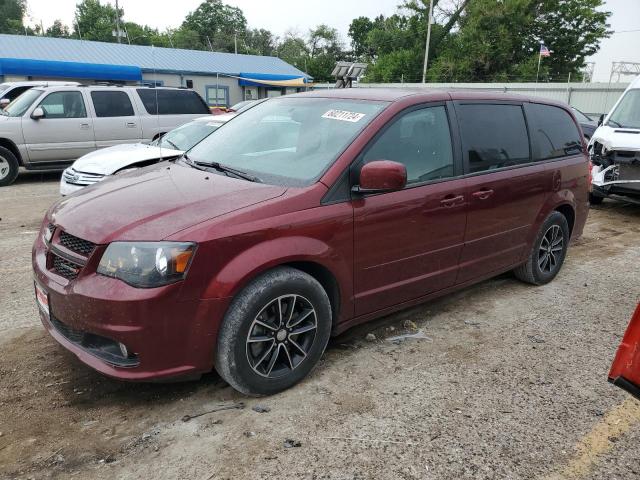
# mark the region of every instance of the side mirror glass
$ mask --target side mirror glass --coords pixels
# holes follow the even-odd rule
[[[8,98],[4,98],[0,99],[0,109],[4,109],[5,108],[9,105],[10,101]]]
[[[44,108],[38,107],[32,112],[31,117],[32,119],[37,120],[38,120],[45,117],[45,113],[43,109]]]
[[[598,126],[599,126],[603,125],[605,117],[605,114],[601,114],[598,121]]]
[[[353,190],[359,193],[377,193],[400,190],[406,186],[407,180],[407,176],[406,167],[402,164],[394,161],[384,160],[378,160],[367,163],[363,166],[360,173],[359,185],[355,186]]]

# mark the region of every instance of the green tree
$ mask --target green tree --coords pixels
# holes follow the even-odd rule
[[[194,11],[188,14],[183,23],[181,28],[191,31],[197,32],[207,45],[211,42],[211,47],[214,51],[233,52],[235,47],[235,40],[237,36],[243,35],[247,27],[247,22],[241,9],[224,4],[221,0],[206,0]]]
[[[244,45],[243,49],[239,48],[239,52],[257,55],[271,56],[275,54],[277,43],[277,39],[269,30],[263,29],[247,29],[242,40]]]
[[[24,28],[23,19],[26,9],[26,0],[0,0],[0,33],[11,34],[24,34]]]
[[[444,42],[441,50],[429,71],[429,78],[436,81],[534,81],[536,76],[540,40],[554,51],[551,57],[544,59],[540,73],[540,80],[558,80],[565,81],[570,73],[577,79],[586,57],[598,51],[600,40],[609,35],[607,21],[609,13],[597,10],[604,5],[602,0],[474,0],[467,8],[460,20],[460,29]]]
[[[362,16],[352,20],[351,25],[350,23],[348,34],[351,39],[352,54],[359,59],[365,59],[370,54],[369,47],[368,36],[375,26],[374,22],[367,17]]]
[[[76,24],[74,24],[74,36],[87,40],[92,40],[106,42],[116,42],[117,38],[112,34],[116,27],[116,11],[114,7],[109,4],[102,5],[100,0],[82,0],[76,7]],[[120,8],[120,16],[122,19],[124,11]]]
[[[322,24],[310,30],[307,43],[307,48],[309,56],[307,63],[306,72],[310,75],[317,81],[333,81],[331,73],[337,61],[344,59],[345,55],[343,49],[343,45],[341,41],[337,30],[324,24]]]
[[[71,35],[68,27],[63,24],[61,20],[58,19],[54,21],[51,27],[47,28],[44,34],[49,37],[65,38],[69,38]]]
[[[277,56],[288,63],[305,72],[308,66],[309,54],[305,39],[296,33],[291,31],[286,33],[283,41],[277,45],[276,52]]]

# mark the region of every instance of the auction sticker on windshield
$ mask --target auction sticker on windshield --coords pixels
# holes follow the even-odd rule
[[[35,282],[35,289],[36,299],[38,306],[47,319],[51,318],[50,317],[49,308],[49,300],[47,292]]]
[[[323,114],[322,118],[332,119],[337,120],[351,122],[355,123],[361,120],[365,115],[365,114],[354,112],[339,110],[330,110]]]

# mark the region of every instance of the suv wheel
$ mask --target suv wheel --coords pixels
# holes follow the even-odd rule
[[[524,264],[514,270],[516,277],[522,281],[536,285],[543,285],[553,280],[562,267],[566,254],[570,238],[568,223],[565,216],[561,212],[553,211],[543,223],[527,260]]]
[[[331,332],[331,306],[326,292],[314,278],[294,268],[281,267],[268,272],[251,282],[232,302],[222,324],[218,338],[216,357],[216,370],[232,387],[243,393],[256,396],[273,394],[286,389],[301,381],[315,366],[325,350]]]
[[[3,147],[0,147],[0,187],[7,186],[13,183],[18,176],[19,168],[19,164],[17,159],[11,151]]]

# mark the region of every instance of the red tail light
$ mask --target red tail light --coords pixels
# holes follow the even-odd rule
[[[589,164],[588,184],[589,192],[592,192],[593,190],[593,176],[592,171],[593,167],[593,163],[590,159]]]

